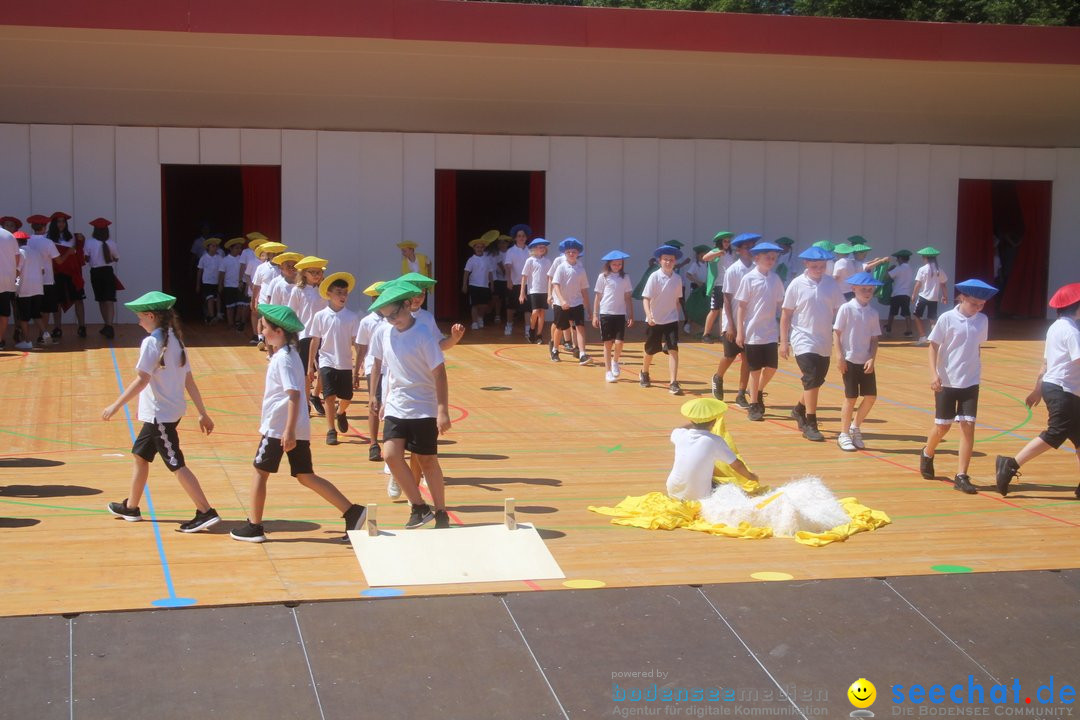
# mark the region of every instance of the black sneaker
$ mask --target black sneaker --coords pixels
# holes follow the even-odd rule
[[[892,328],[890,324],[885,324],[883,328],[884,334],[888,335],[892,334],[891,333]]]
[[[703,343],[708,344],[713,344],[717,341],[710,335],[707,334],[702,336]]]
[[[178,528],[178,532],[189,533],[195,533],[206,529],[220,522],[220,517],[215,509],[211,508],[204,513],[197,511],[193,519],[181,524]]]
[[[538,345],[540,345],[544,344],[544,341],[542,335],[536,335],[533,342]]]
[[[563,345],[563,349],[564,349],[568,352],[573,352],[574,350],[574,345],[570,342],[564,342]]]
[[[326,444],[332,446],[339,444],[337,432],[334,430],[329,430],[326,434]]]
[[[750,421],[759,422],[764,420],[764,404],[760,402],[750,404],[747,410],[747,416]]]
[[[367,511],[366,507],[354,504],[343,515],[347,531],[351,531],[360,530],[363,526],[366,520],[366,515]]]
[[[248,344],[254,346],[258,344],[259,343],[259,339],[257,336],[253,336],[253,337],[249,339]]]
[[[312,407],[318,415],[325,416],[325,408],[323,402],[318,396],[312,395],[309,397],[309,401]]]
[[[746,390],[740,390],[737,394],[735,402],[740,407],[745,409],[749,409],[750,405],[749,401],[747,399]]]
[[[62,337],[62,328],[58,326],[51,331],[51,338],[58,339]]]
[[[549,348],[550,359],[554,362],[560,362],[558,347],[552,344]]]
[[[437,510],[434,515],[435,522],[434,529],[448,529],[450,526],[450,520],[447,511],[443,510]]]
[[[105,325],[103,329],[103,333],[107,339],[112,339],[115,337],[115,332],[113,326],[109,325]]]
[[[80,338],[87,338],[87,331],[85,326],[79,326],[77,329],[77,336]]]
[[[2,339],[0,339],[0,351],[2,351],[6,350],[6,341]]]
[[[803,430],[807,423],[805,407],[800,401],[792,408],[791,415],[795,420],[799,429]]]
[[[579,365],[585,365],[590,361],[590,357],[585,353],[581,353],[578,358]]]
[[[803,436],[808,440],[815,442],[823,442],[825,438],[818,428],[816,418],[813,419],[807,418],[802,430]]]
[[[264,528],[262,524],[256,525],[247,520],[244,525],[237,529],[230,532],[230,536],[234,539],[240,541],[254,543],[263,543],[266,539]]]
[[[651,381],[648,372],[641,371],[639,374],[639,383],[642,388],[647,388],[651,387]]]
[[[920,452],[920,472],[923,478],[929,480],[935,479],[936,475],[934,465],[934,458],[925,455],[925,446]]]
[[[680,384],[676,381],[672,381],[669,385],[669,393],[677,396],[683,394]]]
[[[967,494],[977,494],[977,489],[970,483],[970,477],[966,474],[957,474],[954,479],[954,489]]]
[[[711,381],[711,389],[713,397],[719,400],[723,400],[723,378],[714,374]]]
[[[111,502],[107,505],[108,511],[113,515],[130,522],[136,522],[141,521],[141,512],[139,508],[129,508],[126,503],[127,497],[121,503]]]
[[[347,432],[349,428],[348,420],[345,413],[340,413],[336,415],[336,424],[339,431],[343,433]]]
[[[997,456],[996,461],[996,486],[999,492],[1003,497],[1007,496],[1010,483],[1013,477],[1019,477],[1019,466],[1013,457]]]
[[[418,504],[412,504],[410,516],[405,526],[405,529],[414,529],[422,527],[434,519],[435,514],[430,507],[426,503]]]
[[[383,460],[380,447],[377,443],[372,443],[369,449],[369,461],[376,462]]]

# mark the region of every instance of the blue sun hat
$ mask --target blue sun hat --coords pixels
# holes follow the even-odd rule
[[[737,247],[745,243],[751,243],[760,240],[762,236],[760,234],[750,233],[742,233],[732,239],[730,245],[733,247]]]
[[[863,286],[880,287],[884,283],[876,279],[872,273],[866,272],[865,271],[854,274],[847,278],[847,283],[851,286]]]
[[[785,251],[782,247],[774,243],[766,242],[756,243],[750,250],[750,253],[755,255],[764,252],[775,252],[779,253]]]
[[[835,254],[821,247],[813,246],[803,251],[798,257],[801,259],[809,261],[827,261],[835,258]]]
[[[655,259],[659,260],[661,256],[666,255],[674,256],[677,260],[682,258],[683,252],[678,248],[670,244],[666,244],[658,247],[652,254]]]
[[[571,249],[577,250],[579,253],[583,253],[583,244],[577,239],[573,237],[568,237],[559,243],[559,249],[561,253]]]
[[[512,238],[516,238],[517,231],[524,231],[527,237],[532,236],[532,230],[530,226],[526,224],[523,223],[512,226],[509,235]]]
[[[602,256],[601,260],[606,262],[610,261],[623,260],[628,259],[631,255],[619,250],[613,250]]]
[[[997,288],[982,281],[977,279],[969,279],[955,285],[955,292],[963,294],[978,300],[987,300],[993,297],[998,292]]]
[[[534,239],[528,243],[528,247],[531,248],[541,246],[549,246],[551,242],[541,237]]]

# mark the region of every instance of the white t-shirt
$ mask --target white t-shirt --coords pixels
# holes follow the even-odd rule
[[[222,260],[222,256],[219,254],[211,255],[209,252],[198,259],[198,267],[201,272],[201,280],[204,285],[217,285],[218,281],[218,276]]]
[[[519,283],[524,270],[525,263],[531,257],[531,253],[528,247],[519,247],[515,245],[507,249],[503,262],[507,264],[511,265],[511,273],[508,281],[512,285]]]
[[[316,286],[306,285],[302,288],[295,288],[290,294],[288,300],[289,307],[294,310],[304,327],[297,336],[301,339],[305,339],[311,336],[310,327],[315,314],[328,307],[328,301],[322,298]]]
[[[387,378],[386,393],[384,397],[385,416],[401,419],[433,418],[437,416],[437,396],[433,371],[445,361],[437,339],[416,322],[404,332],[398,330],[388,323],[389,330],[381,334],[381,358],[384,372]]]
[[[558,284],[560,297],[572,308],[584,305],[584,294],[588,289],[587,273],[580,261],[572,265],[568,262],[563,262],[552,278],[552,285]],[[552,302],[558,304],[554,298]]]
[[[937,302],[942,300],[941,284],[947,282],[948,278],[946,274],[934,265],[929,264],[925,264],[918,269],[915,277],[915,281],[922,284],[920,286],[919,296],[929,302]]]
[[[251,278],[255,270],[260,263],[254,251],[248,247],[244,247],[239,257],[242,268],[242,275],[247,278]]]
[[[260,433],[265,436],[282,439],[287,426],[289,399],[288,391],[298,392],[300,405],[295,426],[295,439],[310,441],[310,419],[305,407],[307,390],[306,383],[306,375],[298,350],[294,347],[282,347],[273,353],[268,364],[261,413]]]
[[[493,255],[487,255],[493,275],[495,281],[506,281],[505,268],[505,253],[500,253]]]
[[[840,305],[833,328],[841,332],[840,342],[845,360],[857,364],[865,364],[871,357],[870,349],[872,337],[881,336],[879,314],[869,304],[861,305],[856,297]]]
[[[692,260],[683,270],[683,275],[686,277],[687,283],[699,284],[704,285],[707,279],[707,264],[696,260]]]
[[[240,283],[241,265],[239,256],[226,255],[221,258],[219,272],[224,270],[224,287],[238,288]]]
[[[206,238],[199,236],[193,242],[190,250],[191,254],[197,258],[200,258],[206,254],[205,242]]]
[[[14,292],[16,288],[16,265],[19,254],[19,245],[13,234],[6,230],[0,228],[0,292]]]
[[[594,292],[600,295],[599,313],[603,315],[627,315],[626,297],[634,291],[629,278],[625,275],[621,276],[617,273],[602,273],[598,275],[594,288]]]
[[[276,305],[288,305],[290,298],[295,286],[291,283],[282,275],[278,275],[277,277],[270,281],[268,290],[269,294],[268,303]]]
[[[103,243],[96,239],[92,238],[85,243],[84,252],[87,257],[89,266],[93,269],[106,266],[110,264],[115,266],[118,255],[117,244],[111,239],[107,240]],[[107,245],[111,256],[114,259],[112,263],[106,263],[104,249],[103,245]]]
[[[48,244],[53,252],[50,253],[48,261],[46,261],[43,267],[43,281],[46,286],[55,284],[54,266],[51,260],[59,256],[60,252],[55,242],[44,236],[42,236]]]
[[[745,344],[759,345],[779,342],[779,325],[777,321],[777,314],[784,300],[785,293],[782,281],[774,272],[763,274],[755,267],[744,275],[734,296],[735,303],[747,303],[746,311]]]
[[[547,279],[549,276],[549,271],[552,265],[552,260],[546,256],[541,257],[531,256],[524,263],[521,275],[525,275],[525,282],[528,294],[546,294],[547,290]]]
[[[560,267],[568,262],[564,254],[560,254],[552,262],[547,272],[547,276],[550,280]]]
[[[465,267],[465,271],[469,273],[468,284],[471,287],[489,287],[489,283],[491,278],[492,267],[488,257],[483,255],[473,255],[467,261]]]
[[[928,338],[930,342],[939,345],[937,364],[937,372],[943,387],[956,388],[965,388],[979,384],[981,372],[980,345],[988,339],[988,320],[986,315],[980,312],[969,318],[961,312],[957,306],[940,315]]]
[[[666,483],[667,494],[671,497],[684,500],[702,500],[712,493],[712,479],[715,462],[719,461],[730,464],[736,461],[736,456],[722,438],[708,431],[689,428],[674,428],[669,439],[675,446],[674,462]]]
[[[850,257],[843,257],[836,261],[832,273],[839,285],[842,293],[852,292],[852,291],[846,279],[853,275],[862,272],[864,264],[862,262]]]
[[[743,277],[755,265],[743,263],[741,259],[735,258],[738,260],[730,265],[724,273],[722,288],[722,293],[733,296],[736,292]],[[727,312],[722,312],[722,331],[726,333],[729,329],[734,330],[734,328],[729,327]],[[733,306],[731,309],[731,315],[734,320],[738,317]]]
[[[28,240],[26,245],[19,251],[23,253],[24,260],[21,265],[18,293],[19,297],[30,297],[44,294],[44,285],[52,283],[52,258],[58,257],[59,253],[54,244],[42,235],[33,235]]]
[[[1059,318],[1050,327],[1047,333],[1044,354],[1047,368],[1042,381],[1058,385],[1068,392],[1080,396],[1080,344],[1080,330],[1073,319],[1067,318]]]
[[[441,330],[438,327],[434,317],[429,311],[422,308],[419,310],[413,311],[412,315],[420,326],[428,331],[435,337],[437,341],[441,341],[443,337]]]
[[[169,337],[165,353],[165,367],[160,367],[160,358],[166,330],[159,328],[142,340],[136,370],[147,373],[150,377],[149,383],[139,394],[138,420],[149,423],[169,423],[178,422],[186,412],[185,388],[186,378],[190,370],[190,363],[180,366],[181,344],[171,329],[167,330]]]
[[[904,262],[899,264],[887,272],[893,282],[892,296],[911,296],[914,284],[914,273],[911,268],[909,263]]]
[[[264,304],[269,302],[270,296],[270,290],[269,285],[272,280],[280,275],[278,267],[269,261],[263,261],[257,266],[252,279],[252,285],[259,288],[259,295],[258,302]]]
[[[642,297],[650,299],[650,306],[653,322],[658,325],[663,325],[679,321],[678,302],[682,295],[683,282],[681,277],[674,272],[668,275],[660,269],[650,274],[642,291]]]
[[[359,328],[360,316],[346,307],[336,312],[329,306],[315,313],[308,329],[310,336],[314,338],[320,338],[317,367],[331,367],[338,370],[352,370],[353,364],[352,345]]]
[[[372,311],[366,314],[359,322],[355,339],[355,344],[359,346],[365,346],[367,349],[364,361],[364,375],[370,374],[374,358],[374,354],[370,350],[375,332],[379,328],[383,326],[384,320],[382,316],[377,312]]]
[[[804,273],[793,279],[785,293],[782,308],[786,310],[792,310],[790,344],[795,355],[812,353],[826,357],[831,356],[833,323],[838,309],[845,301],[837,283],[834,278],[824,274],[819,282],[815,282]]]

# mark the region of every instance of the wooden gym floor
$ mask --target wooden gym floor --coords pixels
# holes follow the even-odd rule
[[[643,390],[636,381],[641,359],[640,333],[632,331],[620,383],[605,384],[595,335],[589,336],[593,367],[549,362],[545,349],[493,328],[471,333],[447,355],[453,426],[440,448],[454,526],[502,522],[503,498],[516,497],[519,521],[535,523],[572,585],[621,587],[748,582],[758,572],[804,580],[1080,568],[1080,504],[1072,496],[1080,474],[1071,446],[1043,455],[1027,467],[1007,499],[992,491],[994,455],[1013,454],[1044,427],[1045,409],[1023,406],[1041,358],[1043,323],[992,323],[992,340],[985,346],[981,404],[971,476],[984,493],[969,497],[953,491],[950,482],[922,480],[917,458],[932,417],[932,396],[927,386],[926,349],[886,340],[879,357],[879,399],[864,429],[868,450],[843,454],[834,443],[841,393],[835,368],[822,394],[820,415],[828,443],[803,441],[788,413],[801,387],[793,361],[786,361],[768,389],[766,423],[750,423],[732,402],[728,424],[743,454],[765,483],[776,485],[807,474],[820,474],[838,497],[851,496],[890,515],[893,524],[823,548],[808,548],[789,539],[733,540],[686,531],[662,532],[620,527],[585,508],[662,488],[673,456],[667,434],[681,422],[680,399],[668,394],[665,357],[653,366],[654,388]],[[90,339],[78,341],[69,327],[61,345],[28,353],[0,352],[0,558],[0,616],[139,609],[189,603],[213,606],[362,597],[368,589],[352,550],[338,540],[343,526],[335,511],[283,473],[271,480],[266,515],[270,541],[260,546],[234,542],[226,535],[245,515],[263,382],[265,357],[228,330],[192,328],[188,340],[197,382],[218,428],[202,437],[191,414],[181,426],[181,442],[189,464],[225,521],[207,533],[186,536],[173,530],[193,513],[187,498],[158,461],[152,466],[150,486],[155,522],[127,523],[110,517],[104,505],[127,495],[132,428],[122,413],[106,424],[99,415],[131,378],[141,329],[122,326],[112,347],[91,328]],[[349,438],[336,448],[322,445],[323,420],[313,417],[315,468],[358,503],[379,503],[382,527],[400,526],[407,516],[407,505],[388,501],[382,464],[368,462],[364,402],[352,406]],[[687,396],[706,395],[721,345],[682,343],[680,377]],[[407,596],[563,589],[563,580],[396,588]],[[955,472],[956,429],[938,453],[937,470],[943,480]],[[736,384],[738,365],[728,373],[728,388]]]

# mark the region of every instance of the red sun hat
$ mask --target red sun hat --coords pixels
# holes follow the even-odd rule
[[[113,224],[109,220],[99,217],[88,222],[92,227],[99,228],[105,228]]]
[[[1080,301],[1080,283],[1071,283],[1060,288],[1056,291],[1048,303],[1051,308],[1059,309],[1068,307]]]
[[[44,225],[50,223],[50,218],[39,214],[34,214],[36,215],[29,216],[26,220],[28,224],[35,225]]]
[[[62,211],[56,211],[50,216],[50,220],[54,220],[58,218],[62,218],[65,220],[70,220],[72,216]]]

